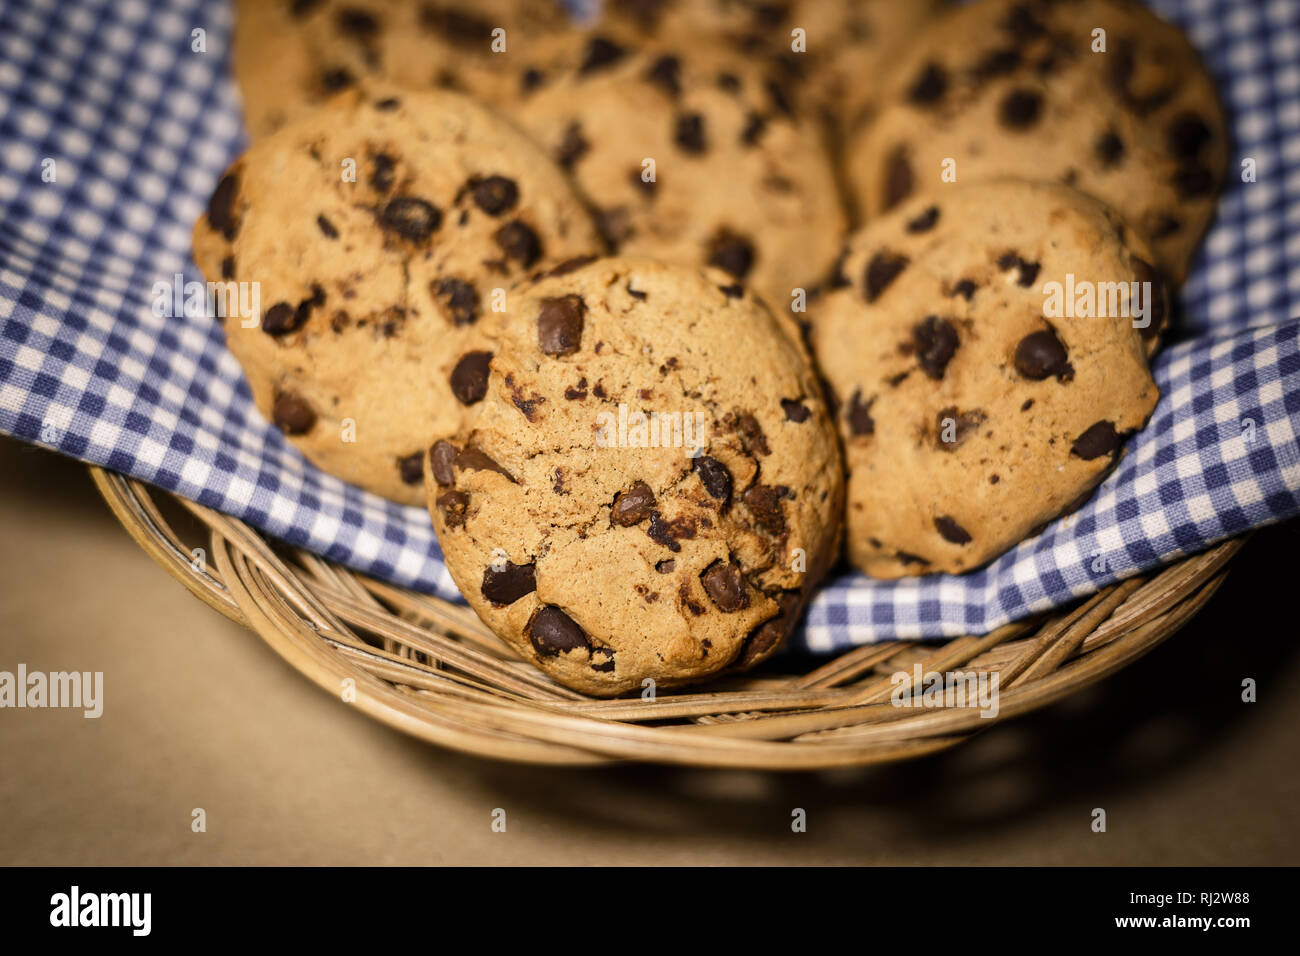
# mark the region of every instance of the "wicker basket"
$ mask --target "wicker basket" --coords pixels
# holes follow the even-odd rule
[[[1202,607],[1223,581],[1227,564],[1245,539],[1235,539],[1148,576],[1116,584],[1066,611],[1009,625],[983,637],[962,637],[942,643],[887,642],[854,649],[803,674],[779,674],[780,658],[759,671],[653,699],[594,700],[553,683],[487,630],[469,608],[372,580],[306,552],[276,547],[240,521],[177,498],[207,528],[209,540],[184,542],[143,483],[93,467],[92,477],[111,508],[139,544],[194,594],[237,623],[253,629],[294,667],[324,688],[386,724],[445,747],[506,760],[567,765],[632,761],[771,770],[800,770],[872,764],[921,756],[950,747],[992,724],[1045,706],[1120,669],[1174,633]],[[904,708],[892,705],[897,671],[911,673],[918,662],[924,672],[998,672],[999,708],[996,717],[983,717],[975,707]],[[198,546],[209,556],[201,563],[192,556]]]

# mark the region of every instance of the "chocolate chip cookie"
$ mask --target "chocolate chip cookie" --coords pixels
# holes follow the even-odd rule
[[[640,688],[647,678],[667,687],[754,663],[770,654],[792,628],[811,589],[837,554],[843,499],[842,465],[834,428],[806,352],[769,308],[724,272],[639,259],[605,259],[551,269],[511,295],[509,311],[484,323],[466,354],[482,372],[482,395],[464,429],[442,432],[429,450],[426,480],[433,519],[449,572],[485,623],[558,682],[604,697]]]
[[[346,92],[312,114],[253,145],[222,177],[194,234],[195,259],[209,281],[251,283],[260,299],[260,318],[225,317],[228,346],[244,366],[258,406],[318,467],[396,501],[422,505],[422,462],[432,428],[455,430],[464,411],[480,398],[474,366],[461,364],[462,344],[481,317],[504,304],[508,287],[546,262],[591,253],[601,246],[593,224],[560,171],[521,133],[477,103],[455,93],[377,87]]]
[[[1085,501],[1118,460],[1125,438],[1145,424],[1159,396],[1147,366],[1146,347],[1163,320],[1166,301],[1146,249],[1105,205],[1065,186],[1011,181],[952,186],[909,199],[850,239],[838,287],[819,304],[810,331],[816,354],[836,400],[849,472],[847,530],[849,556],[864,572],[884,578],[975,569]]]
[[[572,174],[613,251],[683,263],[714,265],[759,291],[774,308],[789,313],[794,288],[807,288],[833,261],[845,224],[830,163],[814,123],[805,122],[791,93],[778,76],[734,54],[704,45],[632,45],[596,32],[588,37],[564,72],[549,76],[514,107],[513,116]]]
[[[922,34],[900,62],[883,96],[889,104],[849,147],[849,176],[858,201],[870,219],[916,192],[940,185],[946,168],[963,184],[999,176],[1064,182],[1098,198],[1120,212],[1154,247],[1156,264],[1172,281],[1181,282],[1198,244],[1212,218],[1228,162],[1225,122],[1212,82],[1195,51],[1179,31],[1135,2],[1105,0],[1053,3],[1043,0],[984,0],[959,9]]]
[[[238,0],[233,64],[244,102],[246,124],[254,140],[299,117],[342,89],[377,81],[419,89],[454,89],[491,103],[514,98],[539,46],[573,28],[560,0],[432,0],[420,3],[377,0]]]

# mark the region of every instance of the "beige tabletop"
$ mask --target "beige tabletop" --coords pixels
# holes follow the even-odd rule
[[[97,720],[69,710],[0,709],[0,863],[7,864],[1156,864],[1300,864],[1299,656],[1293,608],[1300,529],[1294,524],[1260,533],[1236,561],[1233,575],[1196,622],[1123,673],[1048,710],[997,726],[954,751],[908,764],[850,772],[773,775],[639,767],[563,770],[493,763],[437,749],[382,726],[324,693],[288,667],[259,639],[194,599],[132,543],[98,497],[83,466],[0,439],[0,671],[103,671],[104,711]],[[1257,680],[1259,702],[1241,702],[1241,681]],[[1106,809],[1106,833],[1092,832],[1093,809]],[[794,809],[806,810],[807,832],[790,830]],[[196,807],[206,814],[206,833],[190,827]],[[505,833],[491,827],[496,810],[505,810]]]

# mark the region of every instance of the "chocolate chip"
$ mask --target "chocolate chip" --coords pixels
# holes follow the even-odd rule
[[[1138,283],[1150,283],[1150,296],[1148,300],[1149,313],[1147,326],[1139,330],[1141,337],[1148,340],[1158,335],[1164,324],[1166,312],[1166,301],[1165,286],[1160,274],[1152,265],[1134,256],[1131,263]]]
[[[1177,115],[1171,122],[1168,129],[1167,142],[1169,151],[1176,157],[1183,160],[1194,160],[1201,150],[1212,137],[1211,129],[1200,116],[1191,112],[1184,112]]]
[[[472,196],[476,205],[486,213],[492,216],[498,216],[514,207],[518,201],[519,193],[517,184],[509,178],[497,174],[474,182],[472,189]]]
[[[1020,65],[1021,57],[1019,51],[1013,48],[1000,48],[989,51],[973,68],[971,72],[977,79],[985,80],[1011,73]]]
[[[612,66],[624,58],[626,54],[625,48],[602,36],[596,35],[588,41],[583,60],[579,69],[579,74],[584,75]]]
[[[969,533],[959,524],[949,516],[939,516],[934,519],[935,526],[941,536],[951,543],[962,545],[968,544],[972,539]]]
[[[671,96],[677,97],[681,93],[680,72],[681,63],[678,57],[671,55],[665,55],[658,58],[647,71],[646,77],[650,82],[659,86]]]
[[[493,353],[485,351],[472,351],[462,356],[454,368],[450,376],[451,391],[462,405],[472,405],[483,399],[487,392],[490,363]]]
[[[232,256],[226,256],[222,258],[221,267],[221,275],[223,279],[232,279],[236,271],[236,259]]]
[[[501,568],[490,566],[484,571],[480,589],[482,595],[495,606],[501,607],[511,605],[526,595],[536,591],[535,563],[517,565],[507,560]]]
[[[733,93],[739,92],[742,86],[740,78],[731,72],[723,72],[718,74],[716,81],[718,87],[726,92]]]
[[[1072,454],[1084,460],[1093,460],[1101,456],[1115,453],[1119,448],[1120,440],[1113,423],[1108,421],[1098,421],[1077,437],[1072,446]]]
[[[275,336],[286,334],[295,330],[299,327],[301,318],[306,315],[287,302],[279,302],[274,305],[263,314],[261,322],[261,329],[268,334]]]
[[[892,208],[912,193],[915,185],[915,178],[905,145],[900,144],[889,153],[886,162],[886,171],[882,204],[885,210]]]
[[[626,287],[629,294],[631,296],[639,301],[646,301],[648,297],[646,292],[639,290],[633,289],[629,283]]]
[[[593,208],[593,214],[598,231],[611,252],[617,252],[622,242],[631,237],[635,234],[635,228],[631,223],[627,208],[622,205],[607,209]]]
[[[424,452],[416,452],[398,459],[398,468],[400,477],[403,483],[410,485],[419,485],[423,479],[423,466]]]
[[[374,156],[373,161],[373,168],[370,178],[370,184],[376,191],[385,192],[392,188],[395,178],[395,162],[389,155],[381,153]]]
[[[752,112],[747,115],[746,124],[741,133],[741,141],[748,146],[753,146],[757,144],[767,126],[767,122],[762,115]]]
[[[210,226],[221,234],[228,240],[233,240],[238,230],[238,223],[235,212],[238,189],[238,173],[230,172],[222,177],[209,200],[207,215]]]
[[[954,326],[946,320],[937,316],[931,315],[913,328],[912,335],[920,366],[925,374],[931,379],[938,380],[942,379],[947,365],[953,356],[959,344],[957,332]]]
[[[442,486],[452,486],[455,480],[453,467],[458,451],[455,445],[445,440],[438,440],[429,451],[432,467],[432,473],[436,483]]]
[[[743,280],[753,266],[755,257],[754,249],[749,240],[737,235],[724,232],[713,240],[708,261],[709,265],[720,268],[737,278]]]
[[[530,267],[542,256],[542,244],[534,230],[520,220],[513,220],[496,231],[493,238],[507,257],[519,263],[524,268]]]
[[[688,516],[670,521],[666,520],[657,510],[650,517],[650,522],[646,532],[648,537],[675,553],[680,552],[681,547],[677,540],[679,538],[693,539],[696,535],[696,525]]]
[[[540,70],[535,67],[529,66],[519,78],[519,84],[525,93],[530,93],[546,82],[546,75]]]
[[[999,114],[1003,125],[1016,130],[1028,128],[1038,120],[1042,105],[1041,95],[1037,91],[1022,89],[1014,89],[1005,96],[1000,105]]]
[[[1109,167],[1118,163],[1123,158],[1125,147],[1123,140],[1111,129],[1098,137],[1094,144],[1094,150],[1098,158],[1104,167]]]
[[[328,92],[334,92],[353,85],[355,80],[351,73],[345,68],[330,68],[323,71],[321,76],[323,88]]]
[[[961,279],[953,287],[953,294],[962,296],[968,301],[972,300],[975,292],[977,288],[977,284],[972,280],[968,279]]]
[[[390,112],[399,109],[401,104],[399,99],[395,97],[388,97],[374,103],[374,108],[379,111]]]
[[[748,412],[732,412],[724,416],[724,423],[729,430],[740,435],[743,444],[747,452],[765,456],[771,453],[761,426],[752,413]]]
[[[1172,178],[1172,183],[1182,199],[1190,199],[1206,195],[1213,191],[1215,180],[1213,173],[1206,167],[1200,164],[1178,169]]]
[[[541,608],[534,614],[527,627],[530,642],[539,655],[546,657],[556,656],[563,652],[590,647],[588,636],[567,614],[555,606],[548,605]]]
[[[451,317],[455,326],[463,326],[472,324],[477,320],[480,301],[478,293],[472,284],[467,281],[453,277],[448,277],[431,284],[434,297],[440,301]]]
[[[1003,29],[1010,33],[1015,40],[1022,44],[1037,38],[1046,32],[1046,28],[1038,20],[1026,4],[1018,4],[1010,10],[1002,23]]]
[[[782,642],[789,632],[795,620],[795,613],[800,603],[799,591],[785,591],[776,599],[780,609],[776,615],[756,627],[747,638],[737,659],[737,666],[744,668],[752,665],[766,656]]]
[[[381,227],[413,242],[420,242],[426,240],[440,227],[442,220],[442,213],[428,201],[414,197],[401,196],[391,199],[385,206],[380,216]]]
[[[348,8],[338,11],[337,22],[340,31],[364,40],[370,39],[379,32],[380,24],[374,16],[365,10]]]
[[[733,478],[726,466],[713,457],[707,456],[702,456],[692,460],[692,468],[699,477],[707,493],[713,498],[722,502],[724,509],[733,492]]]
[[[696,155],[704,153],[707,149],[707,141],[704,118],[699,112],[690,112],[678,115],[675,121],[674,134],[674,140],[683,151]]]
[[[317,217],[317,223],[320,230],[323,235],[330,239],[337,239],[339,234],[335,226],[322,214]]]
[[[279,393],[274,400],[272,411],[272,421],[288,435],[301,435],[311,430],[316,420],[316,414],[310,405],[299,397],[290,393]]]
[[[872,255],[864,274],[864,294],[867,302],[874,302],[884,290],[909,264],[909,258],[883,250]]]
[[[940,450],[951,452],[958,448],[977,431],[979,427],[986,419],[985,413],[978,409],[961,412],[953,405],[939,411],[936,417],[936,447]],[[947,439],[951,434],[951,440]]]
[[[764,88],[774,109],[778,112],[787,116],[794,116],[794,110],[792,101],[784,86],[776,80],[770,77],[764,81]]]
[[[496,461],[480,449],[470,446],[457,453],[454,463],[455,468],[462,471],[485,471],[498,473],[514,484],[515,478]]]
[[[1120,97],[1126,101],[1130,100],[1129,87],[1136,66],[1132,42],[1126,38],[1119,41],[1108,55],[1107,81],[1111,87]]]
[[[934,227],[938,220],[940,212],[938,206],[931,206],[922,213],[907,223],[906,228],[909,233],[921,233],[929,230]]]
[[[466,43],[487,42],[491,37],[492,24],[486,20],[455,9],[441,9],[433,4],[423,4],[420,15],[421,25],[428,29],[442,34],[450,39]]]
[[[574,293],[560,297],[543,299],[537,321],[539,349],[545,354],[558,357],[575,353],[580,349],[586,307],[582,298]]]
[[[466,513],[471,499],[467,493],[452,490],[446,492],[437,498],[435,503],[442,514],[445,523],[450,530],[465,525]]]
[[[871,416],[870,412],[875,399],[875,395],[863,403],[861,389],[855,391],[850,401],[846,417],[851,433],[856,436],[874,434],[874,421]]]
[[[925,65],[907,92],[907,97],[912,103],[925,106],[932,105],[939,101],[947,90],[948,82],[946,71],[938,64],[931,62]]]
[[[781,502],[782,494],[781,489],[771,486],[753,485],[742,494],[742,500],[754,516],[759,525],[774,536],[780,536],[786,532],[786,522]]]
[[[636,525],[650,516],[656,505],[655,495],[650,487],[643,481],[638,480],[626,491],[618,493],[614,500],[611,511],[611,524],[626,527]]]
[[[739,284],[730,284],[732,285],[720,286],[718,287],[725,297],[729,299],[739,298],[743,297],[744,291],[744,287]]]
[[[1037,262],[1029,262],[1021,258],[1014,252],[1006,252],[999,257],[997,264],[1002,271],[1009,271],[1015,268],[1018,272],[1017,281],[1020,286],[1027,288],[1032,286],[1041,268],[1041,264]]]
[[[1067,350],[1051,327],[1027,335],[1019,342],[1014,355],[1014,365],[1021,375],[1031,380],[1039,381],[1055,375],[1062,382],[1073,376],[1073,370],[1068,361]]]
[[[749,599],[739,567],[734,564],[718,559],[708,566],[700,576],[701,583],[706,593],[718,609],[725,613],[732,613],[748,607]]]
[[[609,673],[614,671],[616,667],[614,650],[607,647],[594,647],[591,652],[592,658],[590,666],[593,671]],[[598,663],[596,662],[596,654],[608,658]]]
[[[590,144],[583,135],[581,125],[576,121],[571,123],[566,127],[564,136],[557,150],[557,162],[566,169],[571,169],[589,150]]]
[[[671,573],[675,570],[676,564],[675,559],[665,559],[656,563],[655,568],[657,573],[662,574],[667,574]]]
[[[811,413],[807,407],[798,400],[792,399],[781,399],[781,404],[787,420],[797,423],[805,422],[809,418]]]

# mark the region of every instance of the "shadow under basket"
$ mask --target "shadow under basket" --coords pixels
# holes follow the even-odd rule
[[[91,476],[112,510],[144,550],[200,599],[260,636],[297,670],[350,706],[413,736],[464,752],[505,760],[562,765],[588,765],[628,761],[771,770],[802,770],[874,764],[919,757],[951,747],[993,724],[1046,706],[1117,671],[1170,636],[1199,611],[1224,580],[1227,564],[1246,539],[1233,539],[1146,576],[1126,580],[1061,611],[1010,624],[982,637],[964,636],[941,643],[885,642],[852,649],[806,673],[778,673],[792,661],[779,659],[754,672],[654,697],[595,700],[556,684],[487,630],[468,607],[373,580],[305,551],[272,544],[243,522],[94,466]],[[898,671],[911,676],[919,663],[923,672],[998,673],[997,716],[983,717],[978,706],[895,706]],[[199,520],[187,543],[164,515],[153,495],[177,501]]]

